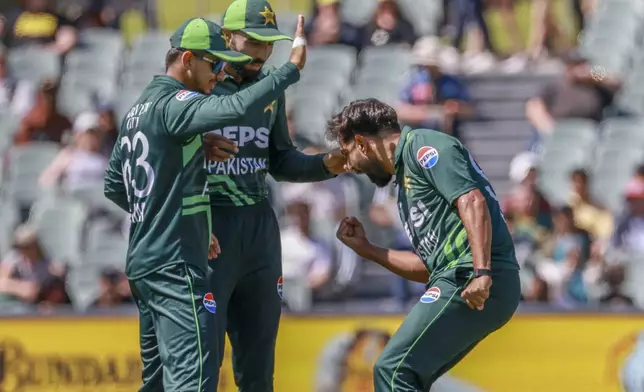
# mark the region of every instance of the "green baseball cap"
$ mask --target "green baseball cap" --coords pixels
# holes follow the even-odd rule
[[[200,18],[192,18],[185,21],[174,34],[170,37],[170,43],[173,48],[178,48],[190,50],[198,50],[207,52],[222,60],[233,63],[246,63],[252,61],[252,58],[244,54],[232,50],[228,48],[228,44],[223,35],[223,31],[220,26],[210,21]]]
[[[271,4],[265,0],[234,0],[227,9],[223,17],[222,23],[223,27],[231,31],[236,31],[240,30],[256,40],[266,42],[273,42],[283,40],[292,40],[292,38],[282,33],[278,28],[276,15],[272,8]]]

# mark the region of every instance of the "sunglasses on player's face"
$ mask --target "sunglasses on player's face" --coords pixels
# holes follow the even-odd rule
[[[212,59],[203,55],[195,54],[196,57],[211,64],[213,73],[218,74],[223,70],[226,64],[226,62],[221,60]]]
[[[216,74],[220,73],[224,69],[226,62],[221,60],[215,59],[208,57],[205,53],[198,51],[181,49],[181,51],[190,51],[196,58],[207,62],[211,64],[212,68],[212,72]]]

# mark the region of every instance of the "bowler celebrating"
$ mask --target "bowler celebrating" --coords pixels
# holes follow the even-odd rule
[[[401,131],[395,111],[389,106],[374,99],[354,101],[329,122],[327,132],[329,138],[339,143],[350,170],[367,175],[378,187],[385,187],[393,176],[397,184],[399,213],[415,252],[401,251],[379,248],[368,241],[361,223],[355,217],[345,218],[338,229],[337,237],[362,257],[372,260],[402,277],[427,284],[427,290],[388,343],[374,366],[375,392],[429,391],[433,383],[462,359],[483,339],[509,321],[518,306],[520,296],[519,269],[515,256],[513,243],[493,190],[485,175],[464,146],[455,138],[434,130],[405,128]]]

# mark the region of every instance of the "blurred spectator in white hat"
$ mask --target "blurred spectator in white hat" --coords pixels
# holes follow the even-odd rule
[[[62,149],[48,168],[43,171],[39,181],[42,188],[50,188],[60,183],[65,191],[72,192],[82,189],[100,187],[104,179],[104,172],[107,167],[108,160],[101,152],[102,137],[98,128],[100,119],[98,114],[91,112],[79,114],[73,125],[74,139],[73,144]]]
[[[469,94],[464,84],[459,77],[446,73],[445,66],[455,68],[457,62],[452,49],[446,49],[441,45],[437,37],[424,37],[417,42],[412,51],[412,60],[414,67],[409,73],[408,78],[399,95],[399,101],[396,107],[400,121],[414,127],[421,127],[439,130],[457,137],[459,136],[459,126],[460,120],[470,117],[473,111]]]

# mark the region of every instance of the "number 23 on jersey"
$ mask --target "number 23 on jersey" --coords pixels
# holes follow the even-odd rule
[[[122,136],[120,146],[124,153],[124,157],[122,167],[123,179],[125,184],[132,222],[138,222],[142,221],[146,203],[144,199],[152,192],[155,178],[155,174],[153,169],[147,161],[149,150],[149,143],[147,137],[141,131],[137,131],[133,136],[131,140],[128,136]],[[132,155],[140,148],[140,154],[135,159]],[[131,165],[134,159],[134,168]],[[138,184],[137,179],[142,180]]]

